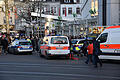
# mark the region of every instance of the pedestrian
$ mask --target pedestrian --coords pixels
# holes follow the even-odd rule
[[[99,63],[102,68],[102,62],[99,58],[98,56],[99,56],[101,52],[100,48],[100,44],[94,37],[93,42],[93,59],[94,67],[97,68],[97,63]]]
[[[37,36],[36,35],[35,41],[36,51],[38,52],[39,51],[38,42],[39,40]]]
[[[86,55],[87,57],[88,52],[87,54],[87,48],[89,43],[88,42],[87,37],[84,42],[83,47],[81,49],[85,57]]]
[[[1,41],[2,49],[2,54],[7,54],[8,42],[5,36],[3,36]]]
[[[33,47],[33,51],[35,51],[35,41],[33,36],[31,39],[31,42]]]
[[[90,60],[92,62],[93,49],[93,43],[91,41],[87,48],[88,52],[87,59],[85,62],[87,64],[88,64]]]
[[[0,56],[2,52],[2,46],[1,39],[2,41],[2,36],[0,36]]]

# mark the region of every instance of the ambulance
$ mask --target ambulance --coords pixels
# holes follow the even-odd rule
[[[100,43],[100,49],[101,49],[103,53],[100,55],[104,54],[102,55],[120,55],[120,26],[111,26],[109,27],[108,27],[99,35],[97,39]]]
[[[70,48],[69,40],[67,36],[45,36],[43,39],[43,41],[41,45],[40,46],[40,56],[44,56],[48,59],[53,56],[67,56],[71,53],[70,52],[69,46]]]

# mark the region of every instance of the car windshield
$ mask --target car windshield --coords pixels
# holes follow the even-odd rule
[[[73,44],[77,44],[78,40],[72,40],[71,43]]]
[[[51,40],[51,44],[68,44],[67,38],[65,37],[52,37]]]
[[[84,43],[85,40],[82,40],[81,42],[80,40],[78,44]]]
[[[29,42],[19,42],[19,45],[31,45],[31,43]]]

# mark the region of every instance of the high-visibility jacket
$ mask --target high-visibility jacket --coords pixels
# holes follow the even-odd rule
[[[93,44],[89,44],[87,48],[88,52],[88,54],[93,54]]]

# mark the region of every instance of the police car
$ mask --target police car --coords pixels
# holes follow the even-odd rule
[[[8,47],[8,52],[11,53],[15,54],[22,53],[26,53],[24,52],[31,53],[32,53],[33,49],[31,42],[27,40],[16,40],[12,42]]]
[[[85,39],[72,39],[71,42],[71,52],[76,53],[78,53],[81,49],[83,46]]]

